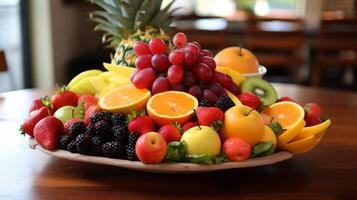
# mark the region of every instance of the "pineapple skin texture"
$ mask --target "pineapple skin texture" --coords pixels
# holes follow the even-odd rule
[[[143,31],[139,30],[128,38],[129,39],[123,40],[122,40],[118,46],[115,49],[114,55],[111,56],[111,64],[131,67],[135,67],[135,61],[137,57],[134,52],[133,47],[136,41],[142,41],[148,43],[149,43],[150,39],[155,38],[160,38],[165,42],[170,50],[173,46],[171,43],[169,35],[165,34],[162,30],[159,30],[151,27]]]

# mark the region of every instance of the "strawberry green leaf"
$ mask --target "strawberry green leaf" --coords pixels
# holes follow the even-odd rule
[[[215,157],[214,162],[214,163],[218,164],[217,163],[227,162],[228,160],[225,153],[223,152],[220,153],[220,154]]]
[[[270,142],[261,142],[253,146],[251,156],[250,154],[250,158],[254,158],[259,157],[270,155],[275,152],[275,146],[272,142],[268,141]]]
[[[330,119],[328,118],[330,117],[324,116],[322,116],[321,119],[322,122],[324,122]]]
[[[190,155],[185,155],[185,159],[183,159],[187,162],[194,163],[209,164],[213,164],[214,163],[212,157],[211,157],[207,154],[188,154]]]
[[[137,117],[139,116],[143,116],[146,115],[146,111],[144,110],[141,111],[131,110],[131,112],[127,117],[127,121],[129,122],[133,120]]]
[[[168,145],[166,157],[165,158],[165,162],[180,162],[184,160],[186,152],[185,150],[185,146],[186,146],[185,142],[181,142],[173,141],[175,142],[170,142]]]

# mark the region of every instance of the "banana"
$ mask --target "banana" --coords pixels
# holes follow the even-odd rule
[[[76,76],[69,82],[68,87],[70,88],[77,84],[78,83],[82,80],[88,77],[96,76],[100,74],[101,73],[103,72],[100,70],[88,70],[83,72],[82,72]]]
[[[130,78],[130,77],[134,71],[135,69],[135,68],[123,66],[118,65],[114,65],[107,63],[103,63],[103,65],[108,71],[117,73],[118,75],[122,75],[121,76]]]
[[[93,88],[91,80],[92,76],[91,76],[80,80],[80,81],[75,84],[76,85],[71,86],[69,90],[74,92],[79,95],[88,94],[92,94],[92,95],[96,94],[96,92],[95,88]]]
[[[117,76],[113,76],[109,78],[109,82],[114,84],[118,86],[126,84],[131,83],[131,82],[130,78],[124,77],[120,75],[115,75]]]
[[[107,84],[100,76],[96,76],[94,77],[90,77],[90,80],[91,84],[95,91],[95,94],[100,94],[102,91],[107,85]]]
[[[215,70],[217,71],[228,75],[231,76],[232,79],[234,83],[238,86],[239,86],[244,82],[245,78],[242,74],[237,71],[230,68],[229,67],[217,66]]]
[[[112,77],[117,75],[117,73],[109,71],[104,71],[106,72],[103,72],[100,74],[99,75],[102,79],[104,81],[107,83],[111,82],[108,80]]]

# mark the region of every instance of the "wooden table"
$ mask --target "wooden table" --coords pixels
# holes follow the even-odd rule
[[[77,199],[190,199],[282,199],[289,200],[294,199],[335,200],[353,200],[357,198],[357,93],[352,93],[308,88],[291,85],[274,84],[280,94],[290,96],[302,102],[316,102],[321,104],[324,113],[329,115],[333,123],[321,144],[311,152],[274,165],[201,174],[185,175],[152,174],[133,171],[113,167],[74,162],[50,157],[41,152],[28,149],[28,139],[18,133],[19,124],[25,116],[31,100],[51,92],[38,90],[24,90],[5,93],[1,94],[4,98],[0,100],[0,199]]]

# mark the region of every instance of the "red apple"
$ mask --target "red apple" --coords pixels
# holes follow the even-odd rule
[[[147,164],[151,164],[160,163],[164,158],[166,154],[167,148],[167,144],[165,140],[159,133],[155,132],[147,132],[139,137],[137,141],[135,146],[136,154],[140,161]]]
[[[223,145],[223,150],[225,153],[228,159],[232,161],[243,161],[248,159],[251,153],[251,146],[245,141],[237,137],[231,137],[226,140]]]

